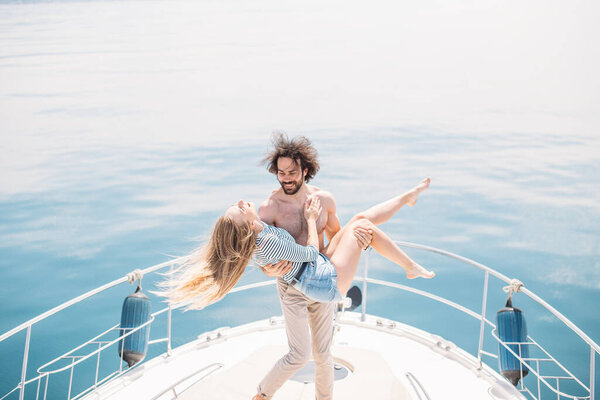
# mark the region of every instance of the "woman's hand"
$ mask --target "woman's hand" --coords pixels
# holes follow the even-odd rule
[[[320,200],[315,196],[306,201],[304,205],[304,216],[307,221],[312,221],[310,220],[316,221],[320,214],[322,210],[322,208],[320,204]]]
[[[307,245],[311,245],[318,249],[319,249],[319,238],[316,225],[316,221],[320,214],[322,210],[319,198],[315,196],[313,196],[305,202],[304,207],[304,216],[307,222],[308,230]]]

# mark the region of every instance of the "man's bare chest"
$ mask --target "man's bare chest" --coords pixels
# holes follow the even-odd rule
[[[292,235],[298,244],[306,244],[308,233],[308,227],[304,215],[303,207],[294,207],[290,205],[290,206],[279,207],[278,213],[274,221],[276,226],[284,229]],[[322,233],[327,221],[326,213],[322,213],[322,214],[317,221],[317,230],[319,235]]]
[[[276,226],[284,229],[293,236],[296,241],[301,244],[306,241],[307,235],[307,225],[301,208],[288,206],[286,207],[280,207],[278,211],[279,211],[274,221]]]

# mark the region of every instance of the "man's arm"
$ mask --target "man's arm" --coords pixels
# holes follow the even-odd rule
[[[336,204],[335,199],[331,193],[323,191],[319,194],[325,202],[328,216],[324,231],[329,243],[338,232],[342,228],[336,212]],[[364,249],[368,248],[372,240],[372,231],[357,226],[354,230],[354,234],[360,248]]]
[[[341,228],[339,218],[335,212],[328,212],[328,216],[327,223],[324,229],[324,232],[326,236],[328,242],[330,242],[334,236],[338,233]]]
[[[326,237],[329,243],[335,235],[341,228],[340,222],[336,212],[336,204],[335,199],[331,193],[324,191],[320,191],[319,194],[323,210],[327,213],[327,220],[326,224],[324,228],[324,233]]]
[[[274,225],[274,221],[277,210],[277,206],[275,202],[269,197],[269,198],[259,205],[257,212],[260,219],[264,222],[270,225]]]

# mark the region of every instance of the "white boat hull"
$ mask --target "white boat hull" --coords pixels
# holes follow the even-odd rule
[[[336,362],[351,371],[345,378],[335,381],[334,392],[335,399],[478,399],[525,399],[522,395],[498,373],[484,363],[480,369],[477,359],[444,339],[407,325],[370,316],[363,322],[357,313],[346,313],[338,323],[332,350]],[[284,321],[279,317],[251,323],[234,328],[224,328],[200,336],[197,340],[173,350],[171,356],[161,355],[90,393],[85,399],[127,400],[134,399],[174,399],[176,394],[178,399],[217,399],[221,400],[250,399],[256,391],[256,386],[277,360],[287,352]],[[275,394],[274,399],[314,399],[314,383],[290,380]],[[188,380],[181,382],[182,378],[191,376]]]

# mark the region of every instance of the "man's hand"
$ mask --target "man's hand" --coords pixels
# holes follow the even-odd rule
[[[261,270],[269,277],[280,277],[290,271],[292,267],[292,262],[285,260],[281,260],[275,264],[268,264],[264,266],[260,266]]]
[[[372,229],[368,229],[358,226],[354,228],[354,236],[356,237],[358,244],[361,249],[366,250],[370,245],[373,237],[373,233]]]

